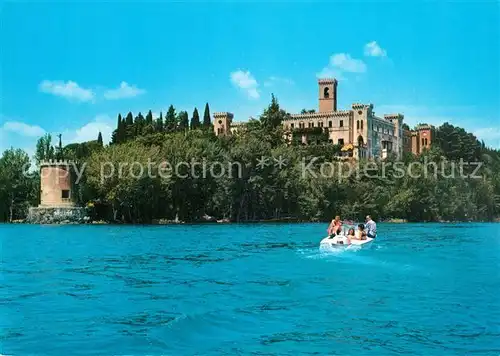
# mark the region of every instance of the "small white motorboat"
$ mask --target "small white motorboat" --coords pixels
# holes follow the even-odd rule
[[[321,240],[320,245],[320,249],[328,250],[340,248],[366,248],[370,247],[374,239],[369,237],[364,240],[352,239],[348,240],[346,236],[342,235],[339,235],[331,237],[328,236]]]

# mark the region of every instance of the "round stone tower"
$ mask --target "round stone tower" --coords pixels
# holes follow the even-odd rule
[[[73,183],[71,167],[71,162],[67,161],[59,161],[51,160],[49,161],[42,161],[40,164],[40,178],[41,182],[40,193],[40,207],[71,207],[75,206],[72,193]]]

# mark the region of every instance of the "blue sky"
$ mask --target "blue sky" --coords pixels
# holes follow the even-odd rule
[[[265,3],[215,3],[191,2],[173,3],[107,2],[103,3],[23,2],[8,1],[1,4],[1,52],[0,150],[13,146],[33,152],[36,139],[45,132],[62,133],[65,143],[95,139],[100,129],[106,141],[115,125],[117,113],[163,111],[171,104],[191,114],[195,106],[202,112],[207,101],[212,111],[233,111],[236,120],[245,120],[262,112],[273,92],[287,111],[294,113],[304,108],[317,108],[317,77],[334,76],[339,79],[338,97],[340,109],[348,108],[352,102],[374,103],[377,115],[400,111],[409,125],[425,122],[437,125],[447,121],[473,132],[491,146],[500,148],[500,6],[498,2],[455,3],[419,2]]]

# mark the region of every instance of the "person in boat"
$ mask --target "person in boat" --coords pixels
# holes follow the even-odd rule
[[[359,240],[366,240],[367,233],[366,235],[366,233],[364,224],[359,224],[358,227],[357,233],[355,238]]]
[[[333,235],[337,232],[340,227],[341,230],[342,224],[342,223],[340,219],[340,216],[336,216],[335,219],[332,220],[327,230],[329,236]]]
[[[377,232],[376,223],[372,220],[370,215],[367,215],[366,218],[366,236],[367,236],[371,238],[375,238]]]
[[[347,239],[356,239],[355,231],[354,228],[350,228],[348,231],[347,237],[349,238]]]
[[[333,238],[337,236],[342,236],[342,229],[340,226],[338,229],[334,230],[330,236],[328,237]]]

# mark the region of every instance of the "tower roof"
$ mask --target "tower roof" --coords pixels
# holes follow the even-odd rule
[[[318,80],[318,84],[336,84],[337,82],[338,81],[334,78],[321,78],[319,79]]]

